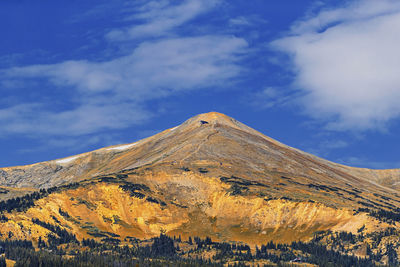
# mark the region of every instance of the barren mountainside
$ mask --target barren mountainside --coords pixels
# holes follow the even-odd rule
[[[251,176],[270,171],[280,169],[286,172],[315,178],[321,174],[327,175],[328,179],[332,178],[353,181],[353,186],[358,186],[356,182],[386,186],[385,190],[389,190],[400,186],[400,169],[386,170],[375,170],[349,167],[331,162],[290,147],[270,138],[223,114],[212,112],[193,117],[181,125],[134,143],[108,147],[62,159],[38,163],[30,165],[4,168],[0,168],[0,186],[44,188],[64,184],[99,175],[121,171],[127,169],[151,164],[170,163],[174,165],[182,165],[202,161],[208,161],[218,165],[223,169],[229,169],[228,165],[235,162]]]
[[[400,178],[399,170],[372,170],[348,167],[331,162],[282,144],[223,114],[213,112],[195,116],[179,126],[134,143],[109,147],[71,157],[25,166],[2,168],[0,172],[1,198],[6,199],[34,192],[34,202],[22,200],[12,208],[3,208],[7,221],[0,224],[0,231],[4,236],[11,232],[15,239],[28,239],[38,242],[39,238],[48,235],[51,231],[37,223],[36,219],[52,225],[58,225],[76,235],[77,239],[90,238],[116,238],[122,241],[134,238],[150,238],[163,233],[170,235],[210,237],[220,241],[241,241],[251,244],[262,244],[271,240],[285,243],[299,240],[306,241],[311,239],[316,231],[339,231],[371,233],[398,226],[398,222],[376,216],[375,211],[384,211],[387,216],[397,214],[400,204],[400,197],[396,185]]]

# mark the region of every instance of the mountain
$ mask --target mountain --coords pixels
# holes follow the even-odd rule
[[[297,175],[309,175],[312,179],[323,174],[335,179],[349,179],[354,181],[385,186],[385,190],[396,189],[400,188],[400,169],[386,170],[378,170],[354,168],[334,163],[290,147],[270,138],[223,114],[215,112],[211,112],[193,117],[177,127],[172,128],[153,136],[134,143],[107,147],[90,152],[61,159],[24,166],[0,168],[0,185],[12,187],[22,187],[45,188],[77,181],[98,175],[121,171],[127,169],[152,164],[168,163],[191,164],[202,160],[209,161],[218,166],[218,162],[234,162],[253,175],[267,171],[280,170]],[[227,170],[227,165],[220,165],[222,169]]]
[[[35,242],[53,232],[42,223],[57,225],[75,235],[79,240],[90,238],[98,239],[113,238],[123,242],[133,238],[146,239],[165,233],[186,239],[190,236],[210,237],[218,241],[241,241],[252,245],[263,244],[269,241],[288,243],[294,241],[310,241],[318,232],[345,232],[369,234],[399,227],[400,196],[398,190],[400,183],[400,170],[374,170],[349,167],[331,162],[282,144],[223,114],[213,112],[194,116],[178,126],[134,143],[108,147],[66,158],[24,166],[0,168],[0,181],[2,202],[0,207],[7,220],[0,224],[0,233],[16,239],[29,239]],[[20,197],[18,201],[10,202],[4,200]]]

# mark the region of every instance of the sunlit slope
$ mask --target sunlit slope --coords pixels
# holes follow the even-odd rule
[[[192,236],[209,236],[216,240],[231,240],[242,241],[252,244],[260,244],[272,240],[280,242],[290,242],[296,240],[309,240],[316,231],[330,230],[337,231],[343,230],[355,232],[366,224],[366,231],[373,231],[379,227],[386,227],[364,213],[355,214],[352,209],[331,207],[312,201],[298,201],[282,198],[267,198],[268,186],[262,185],[234,186],[234,183],[212,178],[192,171],[177,170],[169,174],[156,169],[147,168],[118,174],[80,183],[72,188],[53,193],[37,201],[34,206],[23,212],[14,211],[5,214],[9,220],[1,224],[0,231],[5,237],[11,232],[13,238],[38,240],[39,236],[43,237],[52,232],[36,223],[31,219],[38,219],[43,222],[59,226],[76,235],[78,239],[87,238],[101,239],[106,238],[116,238],[123,241],[132,238],[149,238],[165,232],[171,235]]]

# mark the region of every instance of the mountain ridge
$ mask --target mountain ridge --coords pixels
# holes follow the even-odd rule
[[[375,183],[379,186],[386,186],[390,192],[393,186],[396,190],[400,185],[400,169],[386,169],[379,170],[353,167],[335,163],[300,150],[286,145],[259,132],[226,115],[216,112],[210,112],[197,115],[187,120],[180,125],[163,131],[153,136],[131,143],[106,147],[91,151],[55,160],[40,162],[23,166],[16,166],[0,168],[0,185],[5,186],[18,186],[19,182],[28,179],[30,182],[21,185],[42,188],[70,182],[72,176],[79,176],[83,177],[94,176],[101,174],[105,174],[104,171],[98,172],[88,169],[97,169],[95,161],[100,161],[104,162],[112,160],[117,155],[127,153],[132,150],[142,146],[149,142],[162,140],[166,138],[169,138],[178,132],[194,131],[200,127],[210,127],[215,130],[217,128],[222,126],[226,128],[238,130],[263,139],[277,146],[277,149],[284,148],[320,163],[344,172],[355,177],[367,177],[369,182]],[[81,163],[85,166],[75,171],[68,171],[72,165]],[[135,162],[119,170],[135,167],[145,164],[142,160],[141,163]],[[42,179],[39,184],[35,183],[35,178],[39,176],[48,178]],[[24,174],[27,172],[34,172],[28,177]],[[63,178],[59,172],[66,173]],[[59,179],[52,180],[57,175]],[[12,181],[6,182],[14,179],[11,177],[17,177]],[[67,181],[62,181],[64,177]]]

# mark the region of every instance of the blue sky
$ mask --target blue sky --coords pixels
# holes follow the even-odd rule
[[[212,111],[222,112],[284,143],[333,161],[354,166],[377,168],[399,168],[400,130],[400,51],[400,2],[392,0],[328,1],[300,0],[265,1],[261,0],[119,1],[66,1],[62,6],[52,1],[41,2],[6,0],[0,4],[0,31],[2,35],[0,43],[0,145],[1,149],[0,166],[20,165],[59,158],[111,145],[132,142],[176,125],[197,114]]]

